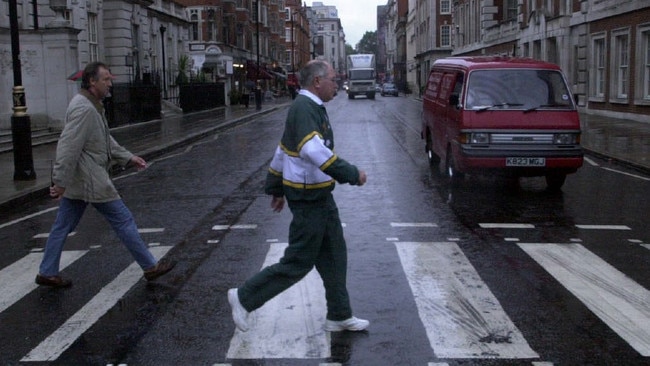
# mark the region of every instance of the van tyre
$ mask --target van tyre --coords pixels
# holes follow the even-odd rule
[[[433,152],[432,147],[432,143],[431,136],[427,135],[426,143],[425,148],[425,152],[426,152],[429,164],[432,167],[436,167],[438,166],[440,162],[440,158]]]
[[[453,157],[451,149],[448,149],[447,153],[446,162],[445,167],[446,165],[446,174],[448,178],[451,185],[453,186],[457,185],[462,181],[464,177],[464,173],[458,171]]]
[[[563,185],[566,179],[566,174],[564,173],[550,173],[545,176],[547,185],[547,189],[550,191],[559,191]]]

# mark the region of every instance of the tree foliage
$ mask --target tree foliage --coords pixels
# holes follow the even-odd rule
[[[362,38],[357,45],[356,50],[357,53],[368,53],[377,54],[377,31],[366,31]]]

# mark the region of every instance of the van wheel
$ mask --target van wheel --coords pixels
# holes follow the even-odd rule
[[[354,99],[354,95],[350,93],[348,95],[349,100],[350,99]]]
[[[550,173],[545,176],[547,185],[547,189],[550,191],[559,191],[563,185],[565,181],[566,177],[566,174],[562,173]]]
[[[425,152],[426,152],[429,164],[431,167],[435,167],[439,165],[440,161],[440,158],[434,153],[432,149],[432,145],[431,136],[427,134],[427,138],[425,148]]]
[[[449,180],[452,185],[456,185],[460,183],[464,177],[464,173],[458,171],[455,165],[454,159],[450,148],[447,150],[446,167],[446,173]]]

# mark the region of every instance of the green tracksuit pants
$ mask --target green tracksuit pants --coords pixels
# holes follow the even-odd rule
[[[331,195],[327,200],[318,202],[287,202],[294,217],[290,225],[289,244],[279,262],[265,268],[245,282],[243,286],[239,288],[238,295],[242,306],[249,312],[253,311],[306,276],[315,266],[323,281],[325,290],[327,307],[327,319],[335,321],[345,320],[352,316],[346,284],[347,268],[347,250],[341,223],[335,201]]]

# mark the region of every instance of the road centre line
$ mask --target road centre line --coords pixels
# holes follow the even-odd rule
[[[325,322],[326,311],[325,293],[322,281],[317,271],[313,269],[305,278],[267,302],[264,306],[249,314],[248,321],[250,329],[246,332],[242,332],[236,329],[231,340],[227,355],[227,359],[276,359],[280,358],[295,359],[310,359],[327,358],[331,357],[330,335],[322,329]],[[287,245],[286,243],[271,243],[262,268],[278,262],[282,256]]]
[[[650,308],[648,308],[649,291],[615,268],[579,244],[519,243],[518,245],[560,283],[582,302],[589,309],[631,346],[644,357],[650,356]]]
[[[0,270],[0,312],[5,310],[26,295],[38,287],[34,282],[34,278],[38,272],[39,265],[43,257],[43,253],[30,253],[21,259],[6,267]],[[60,267],[61,271],[88,252],[87,251],[64,251],[61,258]]]
[[[218,231],[219,231],[231,229],[256,229],[258,225],[254,224],[238,224],[234,225],[214,225],[211,230]]]
[[[438,227],[438,225],[434,223],[423,222],[417,223],[407,223],[391,222],[390,225],[392,227]]]
[[[101,289],[95,296],[53,333],[21,359],[21,362],[42,362],[55,360],[66,350],[87,330],[119,301],[131,287],[135,285],[142,277],[142,268],[134,261],[110,283]],[[156,259],[163,257],[172,247],[168,246],[149,248]]]
[[[531,229],[536,227],[532,224],[514,223],[479,223],[480,228],[490,228],[511,229]]]
[[[433,351],[437,358],[501,358],[506,359],[535,358],[540,357],[530,347],[516,326],[509,318],[496,298],[491,292],[457,244],[453,242],[396,242],[395,246],[415,300],[419,316],[423,324]]]

